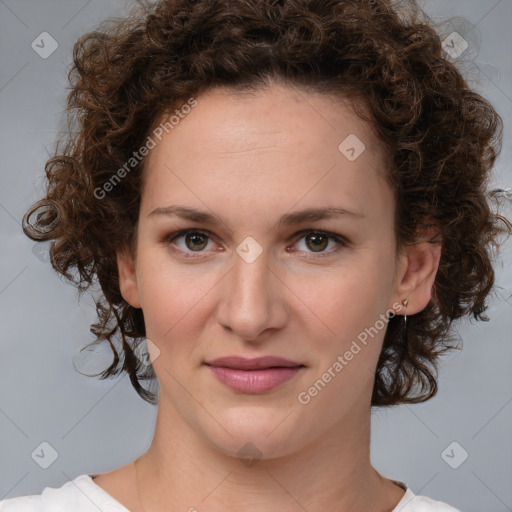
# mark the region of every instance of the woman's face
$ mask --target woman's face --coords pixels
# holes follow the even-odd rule
[[[134,269],[126,255],[119,258],[122,296],[133,306],[142,308],[154,359],[153,363],[160,385],[159,407],[223,452],[235,455],[250,441],[265,458],[285,455],[350,425],[355,430],[368,418],[374,375],[386,326],[386,312],[398,312],[395,304],[404,297],[398,287],[406,269],[396,257],[393,224],[394,201],[392,191],[384,180],[383,159],[365,124],[338,100],[281,86],[252,94],[216,89],[196,98],[197,104],[167,132],[149,153],[138,227],[137,255]],[[252,374],[252,387],[243,388],[251,378],[248,370],[214,370],[205,363],[227,356],[250,358],[275,355],[303,366],[298,369],[260,371]],[[307,210],[323,210],[329,208],[347,211],[330,217],[306,216],[296,223],[293,214]],[[216,220],[193,220],[161,209],[178,208],[195,209]],[[220,373],[230,379],[230,386],[217,377]],[[181,230],[192,230],[187,234],[170,239]]]

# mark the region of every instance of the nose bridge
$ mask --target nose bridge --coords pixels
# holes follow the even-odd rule
[[[229,328],[245,339],[255,339],[266,329],[279,327],[284,320],[284,309],[278,283],[271,268],[269,254],[254,240],[245,239],[237,248],[233,260],[233,267],[227,278],[227,286],[224,291],[220,316],[219,320],[224,326]]]
[[[234,267],[230,277],[231,283],[231,296],[234,307],[238,305],[243,309],[252,310],[252,314],[263,314],[270,296],[269,283],[271,272],[269,268],[269,260],[268,255],[261,251],[260,254],[253,254],[257,250],[243,241],[237,249],[237,253],[234,257]]]

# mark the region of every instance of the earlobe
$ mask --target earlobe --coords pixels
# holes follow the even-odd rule
[[[119,277],[119,285],[121,294],[128,304],[135,308],[141,308],[141,304],[139,298],[135,266],[134,263],[133,258],[127,249],[123,249],[117,253],[117,262]]]
[[[404,270],[399,274],[400,281],[397,286],[397,293],[399,301],[405,298],[408,298],[407,311],[408,314],[414,314],[423,310],[428,304],[432,297],[432,291],[440,261],[442,245],[439,241],[421,241],[405,248],[403,258],[403,266]]]

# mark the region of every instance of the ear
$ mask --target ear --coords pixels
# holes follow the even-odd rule
[[[130,252],[127,248],[125,248],[117,252],[117,264],[118,268],[120,292],[124,299],[134,308],[141,308],[141,304],[139,298],[138,288],[136,274],[135,264],[132,256]]]
[[[428,304],[432,296],[432,291],[440,260],[442,245],[440,238],[435,229],[431,227],[424,228],[415,243],[404,248],[397,266],[395,292],[395,301],[400,304],[404,298],[408,300],[406,310],[407,314],[414,314],[423,310]]]

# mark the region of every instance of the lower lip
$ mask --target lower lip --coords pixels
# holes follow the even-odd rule
[[[304,367],[294,367],[288,368],[282,367],[257,370],[244,370],[222,367],[218,367],[207,365],[217,378],[229,387],[242,393],[265,393],[290,380],[300,372]]]

